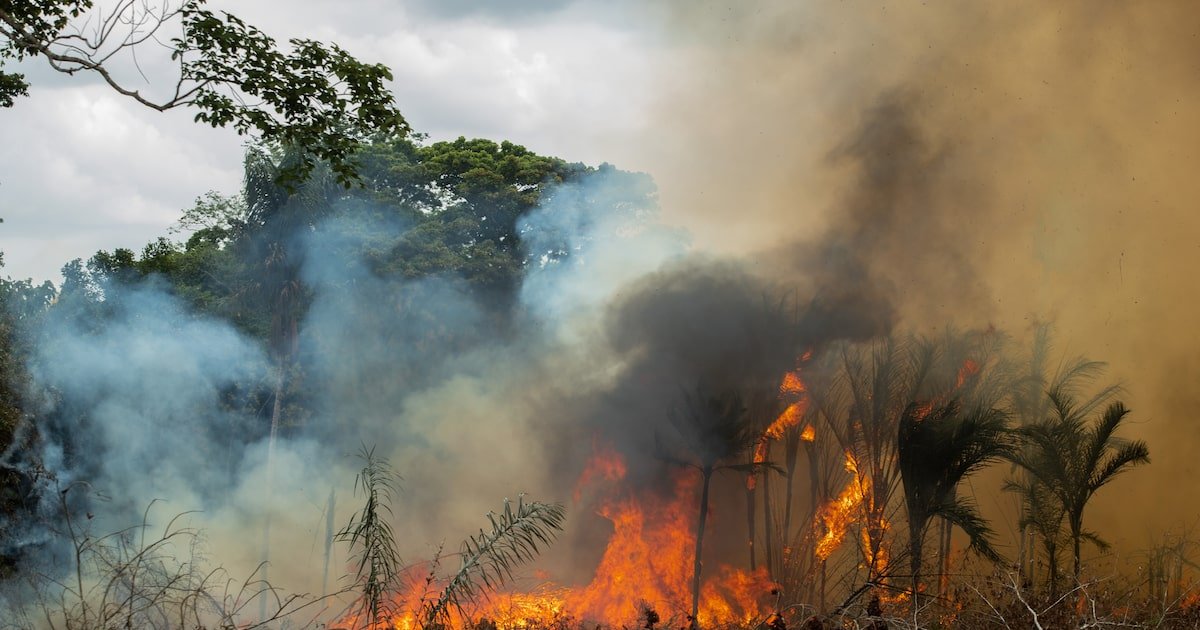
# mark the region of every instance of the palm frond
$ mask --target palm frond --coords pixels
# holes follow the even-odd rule
[[[1109,405],[1099,419],[1087,432],[1087,448],[1084,460],[1085,465],[1090,469],[1095,469],[1099,464],[1105,452],[1114,446],[1112,440],[1117,428],[1129,413],[1129,409],[1119,400]]]
[[[1118,475],[1133,466],[1150,463],[1148,446],[1144,441],[1138,440],[1127,443],[1117,449],[1115,453],[1103,462],[1089,481],[1089,487],[1094,491],[1105,485]]]
[[[992,541],[993,532],[986,520],[981,516],[973,503],[965,499],[957,499],[938,508],[937,515],[952,523],[969,536],[969,549],[993,562],[999,562],[1003,559],[994,547]]]
[[[1112,546],[1108,542],[1100,538],[1098,534],[1092,531],[1085,531],[1087,530],[1081,532],[1080,537],[1081,539],[1091,543],[1101,551],[1106,551]]]
[[[752,447],[759,436],[746,417],[746,410],[741,393],[737,391],[712,392],[700,384],[692,391],[683,390],[678,405],[671,409],[669,418],[683,442],[685,450],[698,458],[700,467],[711,468],[717,463],[734,457]]]
[[[478,598],[484,590],[494,590],[510,579],[516,567],[531,560],[543,549],[548,546],[562,529],[565,518],[565,508],[562,504],[525,503],[522,495],[515,506],[506,498],[503,511],[499,514],[490,512],[486,515],[492,528],[470,537],[463,542],[460,568],[449,581],[436,600],[431,602],[424,612],[427,627],[448,622],[451,609],[461,611],[465,604]]]
[[[402,564],[389,520],[392,515],[391,503],[395,493],[395,480],[399,478],[393,471],[387,459],[375,455],[374,447],[369,448],[364,445],[359,455],[364,463],[355,480],[355,494],[363,493],[365,501],[363,507],[351,517],[350,522],[336,536],[337,540],[349,543],[356,566],[356,581],[361,594],[361,610],[371,626],[387,614],[387,594],[396,587]]]
[[[768,461],[763,462],[741,463],[726,464],[716,467],[715,470],[727,470],[744,474],[757,474],[769,471],[773,471],[779,474],[786,474],[786,471],[776,463]]]

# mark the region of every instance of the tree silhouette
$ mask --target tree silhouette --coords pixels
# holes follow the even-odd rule
[[[702,569],[702,552],[708,509],[710,484],[714,472],[725,470],[752,473],[770,464],[733,463],[751,449],[759,436],[748,419],[741,394],[735,391],[714,392],[701,385],[693,392],[684,392],[679,405],[671,411],[669,417],[678,434],[685,456],[672,455],[659,443],[660,457],[672,464],[697,470],[702,480],[696,535],[692,589],[692,626],[699,625],[697,620]]]
[[[1083,529],[1083,516],[1086,505],[1095,493],[1121,473],[1135,466],[1150,463],[1148,445],[1143,440],[1125,441],[1115,434],[1130,412],[1121,401],[1112,402],[1091,422],[1086,417],[1089,405],[1077,405],[1073,396],[1059,387],[1047,393],[1052,408],[1048,419],[1022,428],[1019,433],[1025,446],[1014,460],[1057,498],[1066,517],[1073,548],[1073,578],[1078,585],[1081,569],[1080,549],[1082,540],[1086,539],[1103,547],[1105,543],[1094,533]]]
[[[918,403],[911,403],[899,420],[897,455],[908,517],[911,576],[914,612],[917,608],[923,548],[927,530],[935,517],[942,518],[963,530],[970,538],[970,548],[993,561],[1000,559],[990,542],[992,531],[971,500],[958,496],[956,489],[961,481],[990,463],[1011,454],[1012,441],[1007,425],[1007,415],[995,408],[975,407],[964,413],[956,400],[932,408]]]

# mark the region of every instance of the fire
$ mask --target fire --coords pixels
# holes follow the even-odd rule
[[[753,460],[757,465],[765,462],[767,445],[767,441],[780,439],[788,429],[799,425],[803,419],[808,407],[807,389],[800,376],[800,369],[786,372],[779,387],[779,394],[781,398],[799,398],[787,406],[772,422],[764,431],[756,445]],[[747,487],[753,491],[755,485],[755,475],[751,474],[747,480]],[[810,432],[811,424],[805,431]]]
[[[806,388],[803,382],[800,378],[798,369],[795,371],[790,371],[786,373],[780,386],[780,393],[783,394],[796,396],[801,395],[806,392]]]
[[[786,372],[779,386],[779,397],[785,399],[794,399],[765,430],[762,441],[769,439],[780,439],[786,430],[800,424],[808,408],[807,388],[800,376],[800,369]]]
[[[869,477],[860,471],[857,459],[853,452],[845,451],[845,469],[850,475],[849,481],[837,497],[822,507],[816,516],[818,531],[822,532],[817,540],[814,553],[820,561],[825,561],[843,544],[852,528],[857,526],[860,548],[870,573],[876,573],[886,568],[890,560],[890,553],[885,538],[890,524],[875,506]]]
[[[696,512],[694,505],[698,483],[696,475],[678,474],[671,501],[641,500],[631,495],[605,504],[599,514],[613,523],[614,531],[592,581],[587,587],[570,592],[566,597],[567,609],[580,620],[601,622],[614,627],[627,624],[636,619],[639,604],[645,603],[658,611],[687,611],[690,607]],[[722,566],[701,588],[700,624],[720,624],[745,621],[761,615],[757,599],[774,587],[763,572],[750,573]],[[647,505],[654,505],[650,512],[643,508]]]
[[[817,543],[815,553],[818,559],[824,561],[842,544],[851,525],[857,521],[866,495],[866,486],[859,473],[856,459],[852,452],[846,451],[845,468],[852,475],[849,483],[834,500],[822,507],[817,516],[823,532]]]
[[[578,503],[584,490],[594,485],[599,481],[616,482],[624,479],[627,471],[624,459],[610,448],[601,447],[593,443],[594,456],[589,460],[578,481],[573,492],[573,498]]]
[[[956,379],[956,385],[955,389],[960,389],[965,383],[967,379],[974,376],[980,372],[981,367],[978,362],[969,358],[964,360],[963,365],[959,368]]]
[[[680,500],[659,506],[653,513],[647,514],[632,496],[610,502],[601,508],[599,514],[613,523],[614,531],[591,584],[571,596],[571,610],[581,618],[603,620],[627,620],[637,612],[635,608],[642,600],[659,609],[683,610],[690,608],[690,584],[691,552],[694,548],[692,513]],[[695,481],[681,475],[676,484],[676,496],[694,496]]]
[[[789,405],[768,427],[764,432],[764,437],[771,439],[777,439],[781,438],[787,429],[798,425],[802,419],[807,409],[808,403],[807,398],[802,399]]]
[[[788,429],[799,425],[805,415],[808,406],[807,389],[800,376],[800,369],[786,372],[779,386],[779,398],[798,398],[783,410],[764,431],[756,443],[752,461],[756,464],[762,464],[766,461],[766,457],[769,441],[780,439]],[[757,486],[757,472],[750,472],[746,478],[746,489],[753,492]],[[808,353],[801,360],[807,360]],[[810,425],[806,430],[812,429]]]
[[[801,432],[800,439],[805,442],[810,443],[815,442],[816,435],[814,426],[811,424],[807,424]]]
[[[699,479],[693,470],[680,470],[674,475],[672,491],[668,496],[631,490],[623,484],[627,470],[624,459],[611,448],[596,447],[575,488],[574,496],[600,496],[598,514],[612,523],[613,533],[589,584],[574,588],[545,583],[530,592],[500,592],[467,613],[471,622],[486,619],[502,630],[562,626],[568,620],[611,627],[633,627],[645,606],[660,614],[664,622],[683,627],[690,611]],[[774,585],[764,569],[752,572],[722,565],[705,571],[697,622],[703,626],[748,624],[765,616]],[[420,630],[419,613],[426,594],[439,586],[423,580],[410,580],[414,587],[392,600],[393,613],[384,627],[400,630]],[[362,621],[351,616],[330,627],[362,627]],[[465,627],[469,621],[459,619],[455,625]]]
[[[550,626],[548,622],[564,620],[567,614],[565,610],[567,589],[550,585],[544,585],[528,593],[505,593],[492,598],[486,610],[480,618],[486,617],[499,628],[521,629]]]

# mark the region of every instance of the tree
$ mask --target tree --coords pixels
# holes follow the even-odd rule
[[[846,395],[846,405],[829,427],[842,449],[854,463],[851,482],[863,489],[859,510],[863,535],[862,561],[868,570],[866,584],[885,577],[890,571],[886,549],[889,513],[901,484],[897,455],[899,423],[912,401],[925,399],[937,357],[937,347],[925,340],[887,338],[856,347],[842,348],[842,377]]]
[[[685,458],[663,453],[664,459],[673,464],[698,470],[702,481],[696,535],[692,589],[691,623],[697,627],[702,567],[702,553],[708,509],[710,485],[714,471],[729,470],[751,473],[768,464],[730,464],[753,446],[758,437],[754,427],[746,420],[746,409],[738,392],[728,392],[715,394],[701,386],[693,393],[684,392],[681,406],[672,411],[670,418],[680,437],[687,454]]]
[[[1048,393],[1052,409],[1051,416],[1046,420],[1021,428],[1020,433],[1024,447],[1015,457],[1015,461],[1056,497],[1065,515],[1073,548],[1073,578],[1078,585],[1081,571],[1081,541],[1085,539],[1101,546],[1107,546],[1096,534],[1083,528],[1084,509],[1093,495],[1123,472],[1135,466],[1150,463],[1148,445],[1143,440],[1127,441],[1115,437],[1116,432],[1130,412],[1121,401],[1112,402],[1090,423],[1086,417],[1087,405],[1079,406],[1068,392],[1055,388]]]
[[[9,465],[14,459],[13,446],[34,437],[22,429],[29,414],[25,398],[30,379],[27,363],[31,351],[30,330],[34,329],[56,298],[56,291],[49,281],[36,285],[29,280],[16,280],[0,277],[0,451]],[[30,509],[27,493],[29,489],[29,477],[15,466],[7,465],[0,468],[0,541],[10,541],[21,512]],[[2,552],[0,556],[0,578],[6,577],[15,564],[12,552]],[[0,268],[4,259],[0,254]]]
[[[1045,322],[1034,325],[1031,350],[1024,364],[1021,375],[1012,384],[1011,413],[1019,429],[1049,421],[1053,414],[1053,398],[1047,392],[1058,392],[1058,396],[1068,396],[1075,400],[1075,415],[1085,416],[1103,407],[1121,390],[1117,385],[1105,386],[1082,398],[1084,390],[1103,373],[1105,363],[1081,357],[1064,360],[1051,372],[1049,367],[1053,336],[1053,327]],[[1005,484],[1005,489],[1017,493],[1021,501],[1018,529],[1021,537],[1019,548],[1019,574],[1023,582],[1033,583],[1033,543],[1039,538],[1048,569],[1049,592],[1052,599],[1056,598],[1059,579],[1059,565],[1058,556],[1063,538],[1064,509],[1055,492],[1027,470],[1017,465],[1016,475]],[[1018,444],[1022,455],[1032,456],[1029,443],[1023,439]]]
[[[1026,472],[1017,478],[1008,480],[1003,489],[1018,493],[1022,504],[1021,517],[1017,523],[1023,539],[1028,531],[1040,537],[1048,569],[1048,587],[1050,600],[1056,599],[1059,580],[1059,547],[1062,537],[1065,514],[1062,505],[1046,486],[1031,475]],[[1032,572],[1022,575],[1027,579],[1032,579]]]
[[[328,164],[340,183],[347,185],[358,179],[352,157],[369,137],[405,135],[410,130],[385,83],[393,78],[386,65],[362,63],[340,47],[306,39],[290,39],[286,51],[262,31],[227,12],[215,13],[204,8],[206,0],[181,0],[176,4],[120,0],[107,12],[90,0],[0,0],[0,65],[6,59],[42,58],[56,71],[69,75],[93,73],[118,93],[159,112],[187,106],[196,110],[195,120],[217,127],[232,126],[239,134],[254,133],[266,141],[305,149],[281,176],[292,183],[305,178],[320,161]],[[178,68],[174,83],[162,97],[147,95],[122,80],[115,69],[121,55],[155,47],[156,43]],[[29,85],[22,74],[6,73],[0,67],[0,107],[11,107],[17,97],[27,95]],[[177,24],[178,35],[163,43],[162,32]]]
[[[1000,559],[990,541],[991,529],[970,500],[958,496],[957,487],[964,479],[987,465],[1011,453],[1011,440],[1008,432],[1006,414],[995,408],[976,407],[964,414],[956,400],[932,408],[915,403],[909,405],[899,422],[897,456],[908,517],[910,559],[914,615],[918,607],[922,555],[926,533],[935,516],[942,518],[963,530],[970,538],[970,548],[993,561]]]

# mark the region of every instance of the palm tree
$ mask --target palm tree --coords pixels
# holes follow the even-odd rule
[[[301,279],[304,257],[300,247],[289,246],[305,229],[313,227],[345,192],[335,181],[331,170],[325,165],[318,164],[304,181],[297,184],[281,184],[283,176],[305,159],[310,159],[302,149],[256,146],[248,151],[245,161],[244,197],[247,209],[245,223],[254,228],[253,236],[247,244],[252,279],[241,292],[240,298],[250,312],[269,312],[270,320],[266,328],[268,351],[273,364],[274,376],[271,418],[266,459],[267,493],[273,492],[274,450],[283,419],[288,376],[298,347],[300,322],[307,305],[307,290]],[[264,524],[263,547],[264,577],[267,573],[270,556],[271,512],[267,510]]]
[[[867,570],[862,588],[855,589],[837,609],[843,609],[869,589],[887,581],[893,567],[887,547],[889,524],[897,510],[901,484],[896,455],[899,420],[912,400],[927,399],[931,373],[938,357],[936,345],[919,338],[889,336],[859,344],[844,343],[827,350],[828,362],[824,365],[814,365],[805,378],[814,418],[821,424],[814,434],[824,446],[805,450],[810,455],[835,454],[836,461],[809,463],[815,473],[822,463],[834,464],[821,471],[822,495],[826,500],[834,496],[830,484],[842,476],[841,462],[848,462],[849,484],[858,489],[860,496],[851,509],[855,510],[854,526],[859,534],[844,539],[856,541],[861,563],[855,563],[853,580],[857,581],[859,564]],[[833,548],[812,545],[813,568],[820,591],[819,602],[824,609],[827,560]],[[817,497],[817,474],[813,474],[812,497]],[[819,509],[814,501],[814,517]]]
[[[1130,412],[1121,401],[1112,402],[1090,423],[1086,418],[1088,405],[1077,405],[1073,396],[1059,387],[1047,393],[1052,411],[1047,420],[1023,427],[1019,432],[1025,447],[1014,458],[1015,462],[1026,470],[1056,498],[1065,514],[1073,548],[1073,578],[1078,585],[1081,570],[1080,541],[1085,540],[1104,546],[1097,534],[1083,529],[1084,510],[1093,495],[1123,472],[1135,466],[1150,463],[1148,445],[1142,440],[1126,441],[1116,437],[1116,432]]]
[[[1083,417],[1104,406],[1120,391],[1119,385],[1108,385],[1083,398],[1083,392],[1102,375],[1106,364],[1082,356],[1062,361],[1051,373],[1050,360],[1053,348],[1053,326],[1045,321],[1034,324],[1031,351],[1024,363],[1023,372],[1013,383],[1010,400],[1013,419],[1018,428],[1046,421],[1053,415],[1054,406],[1048,392],[1053,391],[1076,399],[1075,413]],[[1022,583],[1033,578],[1032,564],[1034,539],[1040,537],[1050,573],[1050,588],[1052,599],[1057,595],[1058,564],[1057,559],[1064,514],[1053,493],[1026,470],[1018,466],[1017,475],[1007,483],[1007,489],[1017,492],[1022,500],[1018,524],[1020,542],[1018,546],[1019,573]]]
[[[956,400],[932,407],[916,403],[910,404],[900,418],[897,445],[897,458],[908,517],[913,609],[917,610],[923,547],[926,533],[935,517],[939,517],[963,530],[969,536],[971,549],[994,561],[1000,559],[991,543],[991,529],[970,500],[959,496],[956,490],[961,481],[988,464],[1011,454],[1012,444],[1005,413],[997,408],[977,406],[964,414]]]
[[[867,499],[864,503],[864,522],[867,544],[863,555],[870,582],[890,571],[883,561],[887,556],[884,550],[889,510],[901,482],[898,464],[896,438],[900,420],[911,401],[919,399],[929,384],[929,378],[937,357],[937,347],[926,340],[913,338],[901,341],[888,338],[855,353],[844,353],[844,369],[850,404],[843,432],[834,431],[846,451],[852,452],[857,463],[859,483],[868,489]]]
[[[702,385],[693,392],[684,392],[680,406],[673,410],[669,417],[679,435],[686,455],[682,457],[671,455],[660,446],[660,456],[670,463],[697,470],[701,474],[702,483],[697,524],[692,587],[692,626],[698,625],[697,619],[702,567],[702,550],[708,510],[710,485],[714,471],[727,470],[751,473],[768,464],[731,464],[753,446],[758,437],[755,427],[747,419],[747,411],[738,392],[709,393]]]
[[[1008,480],[1003,489],[1019,494],[1022,506],[1022,512],[1018,525],[1024,543],[1026,533],[1032,532],[1036,536],[1040,537],[1048,568],[1048,584],[1050,601],[1057,599],[1059,578],[1058,573],[1059,567],[1058,554],[1063,532],[1064,511],[1056,496],[1042,483],[1027,473],[1016,478]],[[1032,576],[1021,573],[1019,577],[1032,579]],[[1032,547],[1028,551],[1032,556]]]

